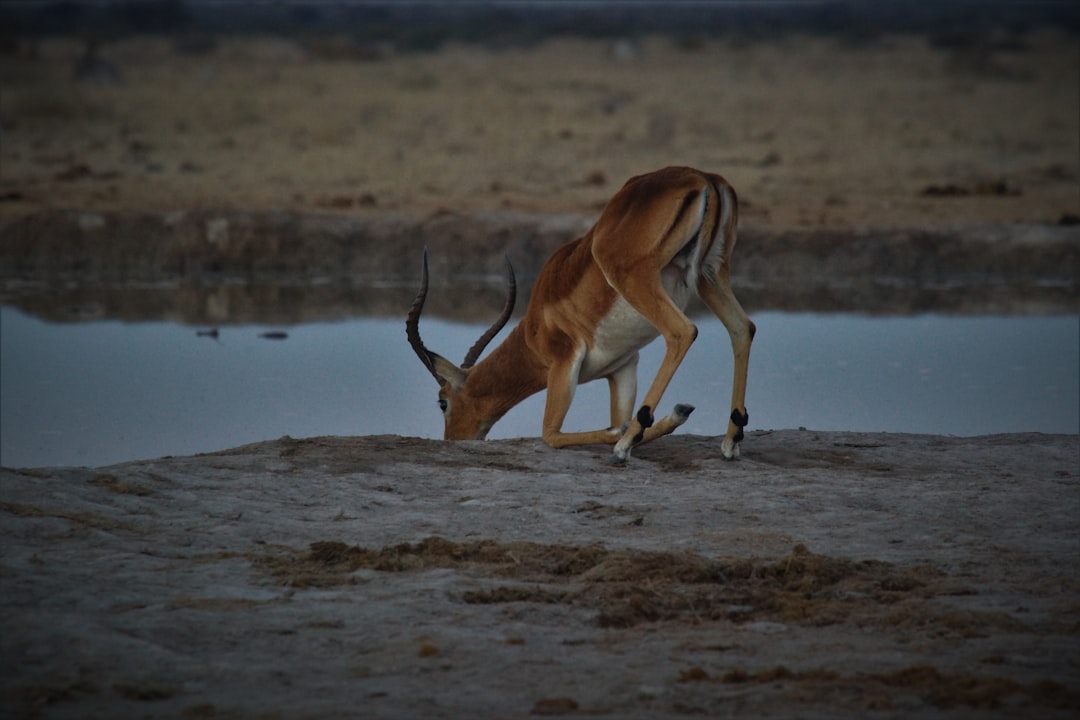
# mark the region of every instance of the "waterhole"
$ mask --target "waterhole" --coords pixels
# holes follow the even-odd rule
[[[441,438],[442,424],[434,381],[412,352],[405,338],[403,318],[365,318],[285,326],[239,325],[205,328],[164,321],[51,323],[6,306],[0,312],[0,462],[9,467],[72,465],[98,466],[129,460],[212,451],[282,436],[394,434]],[[769,312],[753,314],[758,330],[751,359],[747,404],[751,429],[792,428],[972,435],[1018,432],[1077,433],[1080,429],[1080,320],[1074,316],[983,317],[931,315],[901,317]],[[678,402],[698,408],[679,433],[722,435],[728,415],[732,360],[728,337],[718,321],[698,317],[700,334],[664,397],[660,412],[665,414]],[[480,325],[425,318],[421,328],[428,347],[458,362],[483,329]],[[608,425],[607,383],[600,381],[580,387],[565,426],[571,431]],[[489,438],[539,437],[545,395],[540,392],[512,410],[494,428]],[[639,374],[639,400],[661,361],[662,341],[644,349]]]

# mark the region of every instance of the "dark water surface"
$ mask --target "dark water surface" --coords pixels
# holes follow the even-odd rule
[[[393,434],[439,437],[442,431],[434,381],[408,348],[401,319],[361,319],[287,327],[225,326],[216,339],[196,335],[197,328],[166,322],[126,323],[111,321],[60,324],[44,322],[9,307],[0,308],[0,463],[7,466],[102,465],[128,460],[210,451],[282,436]],[[1080,433],[1080,322],[1076,316],[1026,317],[873,316],[755,313],[759,330],[752,357],[748,401],[752,429],[804,427],[825,430],[883,431],[967,435],[1029,431]],[[689,402],[698,408],[681,432],[714,435],[724,432],[731,382],[731,347],[718,321],[700,318],[701,334],[664,398],[661,414],[677,402]],[[426,319],[421,329],[428,347],[458,360],[482,327]],[[607,425],[607,385],[602,381],[579,388],[566,429],[590,429]],[[544,397],[540,393],[513,410],[493,429],[492,438],[539,436]],[[663,352],[657,341],[643,351],[638,394],[643,395]],[[283,330],[288,338],[274,340],[259,335]]]

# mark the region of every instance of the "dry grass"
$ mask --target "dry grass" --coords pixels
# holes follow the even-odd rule
[[[837,559],[813,553],[798,544],[787,557],[772,561],[756,559],[709,559],[693,553],[610,550],[600,545],[568,546],[519,542],[504,544],[489,540],[460,543],[433,536],[418,543],[367,549],[335,541],[314,542],[307,554],[278,554],[256,558],[256,564],[278,583],[300,588],[327,587],[356,582],[355,571],[366,569],[382,572],[416,572],[445,567],[494,581],[489,587],[464,594],[467,603],[493,604],[515,602],[563,603],[589,607],[596,612],[596,622],[602,627],[630,627],[644,623],[666,621],[688,622],[773,620],[812,627],[848,622],[863,626],[920,628],[927,632],[973,637],[990,629],[1017,629],[1018,623],[1007,616],[991,617],[986,613],[943,612],[928,601],[941,594],[955,594],[955,587],[938,571],[926,566],[912,569],[896,568],[884,562]]]
[[[459,543],[433,536],[418,543],[367,549],[335,541],[313,542],[307,554],[262,556],[255,563],[277,582],[297,587],[326,587],[355,581],[354,572],[362,569],[398,573],[451,568],[493,582],[488,588],[463,593],[462,601],[472,604],[538,603],[583,606],[594,611],[597,625],[612,628],[629,628],[649,623],[720,623],[779,622],[807,627],[847,624],[889,632],[964,639],[1026,629],[1008,614],[944,610],[934,598],[957,594],[957,587],[945,574],[929,566],[902,568],[876,561],[857,562],[814,554],[801,544],[780,560],[740,559],[712,560],[692,553],[608,550],[598,545],[579,547],[518,542],[504,545],[490,540]],[[997,708],[1007,704],[1061,709],[1080,708],[1080,695],[1052,680],[1025,685],[1008,678],[972,673],[946,673],[926,664],[887,672],[846,674],[816,667],[795,671],[784,666],[758,670],[737,667],[715,676],[697,665],[680,670],[675,682],[778,687],[801,701],[827,701],[859,709],[896,709],[899,697],[912,696],[939,708]],[[552,714],[562,706],[554,702],[535,708],[533,714]],[[438,655],[437,647],[421,648],[421,657]]]
[[[15,214],[57,207],[104,209],[162,209],[218,207],[358,212],[508,209],[593,215],[627,177],[667,164],[690,164],[720,171],[739,189],[746,221],[773,227],[872,227],[960,222],[1056,221],[1064,212],[1075,213],[1075,169],[1066,159],[1078,154],[1078,64],[1074,39],[1047,32],[1014,49],[992,51],[977,63],[959,61],[956,50],[936,48],[921,37],[886,37],[858,46],[835,39],[800,37],[737,44],[715,39],[689,45],[648,38],[630,60],[617,59],[605,41],[553,39],[529,48],[496,50],[452,45],[439,52],[343,58],[310,51],[283,39],[232,39],[202,55],[180,54],[165,39],[133,38],[104,47],[100,54],[119,68],[126,81],[118,88],[78,84],[70,71],[82,48],[70,38],[41,41],[35,56],[7,59],[0,108],[4,129],[0,213]],[[1008,188],[1008,193],[933,193],[931,188]]]

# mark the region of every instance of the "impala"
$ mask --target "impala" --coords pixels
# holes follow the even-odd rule
[[[517,289],[508,259],[509,295],[500,318],[473,345],[460,366],[425,348],[417,328],[428,289],[428,262],[424,251],[421,286],[406,321],[406,334],[414,351],[439,384],[439,403],[445,420],[445,440],[482,439],[507,411],[536,392],[547,389],[541,438],[553,448],[589,444],[614,444],[612,462],[625,462],[634,446],[673,432],[695,408],[677,404],[671,415],[654,422],[654,410],[698,332],[684,311],[693,295],[699,296],[721,321],[729,333],[734,357],[730,420],[720,447],[724,458],[737,458],[748,416],[744,405],[749,355],[755,329],[730,287],[730,258],[736,242],[737,198],[732,188],[721,176],[683,167],[671,167],[631,178],[607,204],[594,226],[583,237],[560,246],[540,269],[525,316],[502,343],[479,363],[478,357],[511,316]],[[593,431],[563,433],[562,426],[578,384],[604,377],[610,389],[610,427]],[[640,408],[635,412],[639,350],[661,334],[666,344],[665,356]]]

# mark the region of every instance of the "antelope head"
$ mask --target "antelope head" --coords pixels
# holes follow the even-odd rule
[[[427,349],[420,338],[418,324],[428,290],[428,255],[425,247],[420,289],[407,316],[406,333],[411,346],[421,361],[439,384],[438,402],[444,417],[444,440],[484,439],[493,424],[506,409],[492,409],[484,396],[471,392],[469,381],[476,361],[490,342],[507,323],[513,311],[516,297],[516,281],[512,266],[507,257],[508,287],[507,300],[499,317],[480,337],[469,350],[460,366]]]

